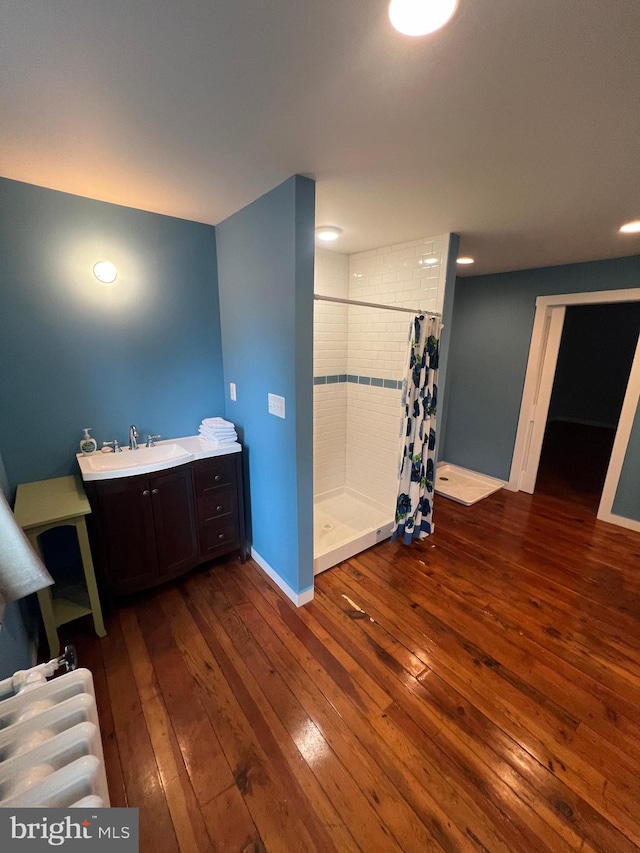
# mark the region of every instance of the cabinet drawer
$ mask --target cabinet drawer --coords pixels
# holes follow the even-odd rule
[[[216,519],[231,513],[235,513],[237,509],[237,494],[235,486],[230,485],[214,489],[207,489],[204,494],[199,497],[198,504],[198,518],[202,522],[212,519]]]
[[[215,489],[230,485],[235,482],[235,459],[231,456],[217,457],[205,460],[199,460],[195,466],[195,479],[196,495],[198,500],[210,490]]]
[[[206,559],[239,547],[239,536],[237,514],[233,513],[220,518],[214,518],[201,522],[199,530],[201,556]]]

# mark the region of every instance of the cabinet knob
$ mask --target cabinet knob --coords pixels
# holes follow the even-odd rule
[[[142,496],[148,497],[150,495],[150,491],[147,489],[148,490],[144,490],[142,494],[144,495]]]
[[[159,493],[159,490],[156,488],[155,487],[152,491],[152,494],[155,495]]]
[[[223,533],[222,533],[218,535],[218,539],[220,540],[224,540],[225,537]]]
[[[214,478],[215,481],[220,481],[221,477],[221,475],[220,474],[216,474]]]
[[[217,512],[221,512],[223,510],[223,506],[222,505],[218,505],[216,509],[217,509]]]

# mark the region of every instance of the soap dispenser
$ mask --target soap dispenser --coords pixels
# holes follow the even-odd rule
[[[91,455],[96,451],[97,447],[97,443],[95,439],[89,435],[91,428],[84,428],[84,434],[80,442],[80,448],[81,452],[85,455]]]

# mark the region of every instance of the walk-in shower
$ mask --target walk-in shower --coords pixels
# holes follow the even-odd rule
[[[400,438],[402,383],[411,311],[407,313],[398,308],[442,313],[449,239],[447,235],[425,238],[351,255],[323,249],[316,250],[315,293],[333,299],[315,301],[314,355],[314,570],[317,574],[390,536],[394,518]]]

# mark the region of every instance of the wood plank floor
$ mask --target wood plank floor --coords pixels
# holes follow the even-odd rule
[[[629,853],[640,849],[640,535],[595,521],[583,506],[548,496],[500,492],[470,508],[439,499],[434,537],[412,548],[386,542],[318,577],[314,603],[297,611],[253,563],[223,562],[132,601],[110,618],[107,637],[99,641],[87,629],[72,635],[82,663],[94,672],[113,805],[139,806],[143,853],[210,851],[473,851],[485,853]]]

